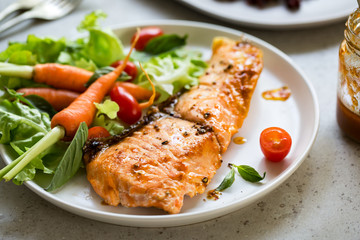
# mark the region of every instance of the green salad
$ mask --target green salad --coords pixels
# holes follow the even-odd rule
[[[33,180],[37,174],[49,174],[49,185],[44,188],[49,191],[57,190],[70,179],[83,166],[82,159],[82,148],[88,137],[90,128],[97,126],[106,129],[110,135],[120,134],[126,128],[134,122],[121,118],[124,110],[130,106],[123,102],[114,101],[113,96],[105,96],[102,102],[94,103],[97,110],[90,125],[83,123],[79,125],[75,136],[71,139],[63,138],[64,132],[52,129],[51,124],[52,117],[61,110],[55,109],[47,99],[37,95],[20,93],[18,89],[29,88],[55,88],[43,82],[37,82],[32,79],[34,75],[34,69],[41,64],[53,63],[75,67],[91,73],[89,79],[84,85],[87,89],[100,77],[114,70],[117,61],[123,60],[127,53],[121,40],[110,29],[102,28],[99,24],[99,20],[106,17],[105,13],[99,10],[87,15],[77,28],[79,32],[86,33],[86,36],[75,39],[43,37],[29,35],[25,42],[9,42],[9,47],[0,53],[0,143],[9,146],[19,156],[14,161],[0,171],[0,179],[11,180],[18,185],[26,181]],[[162,102],[183,89],[187,89],[198,84],[198,77],[204,73],[206,66],[199,51],[190,50],[186,46],[188,35],[182,36],[162,32],[144,42],[140,34],[139,43],[144,45],[139,47],[130,55],[130,60],[135,66],[136,76],[126,70],[117,78],[118,82],[130,82],[149,91],[152,90],[151,81],[155,86],[157,97],[155,103]],[[150,78],[151,83],[139,66],[139,62]]]

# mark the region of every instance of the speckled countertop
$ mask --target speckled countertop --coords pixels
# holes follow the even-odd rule
[[[0,49],[6,49],[8,40],[23,41],[28,34],[49,35],[58,37],[76,35],[75,27],[85,14],[96,9],[102,9],[109,14],[104,24],[112,25],[121,22],[156,19],[180,19],[207,22],[235,28],[263,39],[289,55],[304,71],[311,80],[319,98],[320,110],[320,126],[317,138],[308,156],[296,172],[279,187],[261,199],[242,209],[222,217],[205,222],[187,226],[167,228],[138,228],[113,225],[84,218],[63,210],[42,199],[24,186],[16,187],[10,183],[0,182],[0,239],[172,239],[341,239],[360,239],[360,146],[343,135],[338,128],[335,117],[338,50],[339,45],[343,38],[344,20],[325,27],[293,31],[256,30],[228,24],[202,15],[174,1],[154,0],[106,0],[102,1],[84,0],[76,12],[60,20],[49,22],[29,22],[21,24],[0,39]],[[1,0],[0,10],[13,1]],[[0,160],[0,168],[5,165]]]

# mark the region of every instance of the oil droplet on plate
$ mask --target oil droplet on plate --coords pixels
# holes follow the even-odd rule
[[[283,87],[271,90],[265,91],[262,93],[262,97],[267,100],[278,100],[285,101],[291,96],[291,92],[289,88],[290,87],[285,86]]]
[[[238,145],[246,143],[247,141],[248,140],[243,137],[235,137],[233,140],[233,142],[236,144],[240,144]]]

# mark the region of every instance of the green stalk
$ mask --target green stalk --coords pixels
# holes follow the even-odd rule
[[[21,156],[25,155],[22,159],[18,160],[19,158],[14,161],[18,161],[17,163],[13,164],[14,166],[2,177],[7,181],[11,180],[14,177],[29,163],[42,152],[54,144],[62,138],[64,137],[65,133],[65,132],[64,128],[60,126],[57,126],[54,128],[49,132],[39,141],[27,151]]]
[[[24,158],[25,154],[21,154],[23,155],[20,155],[17,159],[13,161],[2,169],[0,171],[0,180],[2,180],[3,176],[9,171],[16,165]]]
[[[8,76],[13,77],[19,77],[27,79],[31,79],[33,76],[34,67],[25,65],[18,65],[7,63],[0,62],[0,75]]]

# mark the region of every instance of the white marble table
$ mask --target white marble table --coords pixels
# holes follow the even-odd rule
[[[85,14],[96,9],[102,9],[109,15],[103,25],[112,25],[116,23],[155,19],[178,19],[208,22],[235,28],[261,38],[285,52],[301,67],[311,80],[319,97],[320,109],[320,127],[316,141],[309,155],[298,170],[278,188],[260,200],[242,209],[222,217],[205,222],[181,227],[163,228],[136,228],[113,225],[84,218],[65,211],[45,201],[24,186],[16,187],[11,183],[0,182],[0,239],[172,239],[347,239],[360,239],[360,145],[353,142],[344,136],[338,128],[335,117],[338,47],[343,38],[344,21],[329,26],[303,30],[287,31],[256,30],[228,24],[202,15],[176,2],[168,0],[84,0],[78,9],[70,15],[60,20],[49,22],[40,21],[23,23],[12,30],[4,37],[0,39],[0,49],[6,49],[8,40],[23,41],[30,32],[40,36],[70,36],[76,34],[75,26],[79,23]],[[0,10],[13,1],[1,0]],[[0,168],[5,165],[0,160]]]

